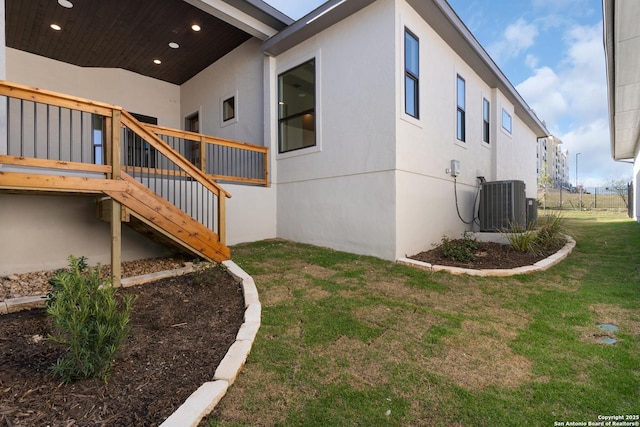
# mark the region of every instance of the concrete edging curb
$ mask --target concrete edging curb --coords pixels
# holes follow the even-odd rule
[[[466,274],[473,276],[487,277],[491,276],[498,277],[503,277],[521,274],[526,274],[543,271],[555,265],[568,256],[573,250],[576,244],[575,240],[570,236],[566,235],[567,243],[556,253],[530,266],[525,266],[512,269],[470,269],[458,267],[435,265],[407,258],[399,258],[396,263],[432,272],[443,271],[456,275]]]
[[[261,305],[259,301],[258,292],[252,277],[245,272],[231,260],[222,262],[231,275],[241,280],[245,305],[244,321],[237,334],[235,343],[231,346],[215,371],[213,381],[206,382],[193,392],[179,408],[159,426],[163,427],[174,427],[197,426],[203,417],[210,413],[226,393],[237,377],[246,361],[261,324]],[[35,308],[44,306],[46,296],[33,296],[10,299],[0,302],[0,314],[7,314],[30,308]],[[150,282],[163,278],[177,276],[189,273],[194,269],[193,265],[188,265],[182,268],[122,279],[121,283],[123,287],[127,287]]]
[[[232,275],[242,281],[243,294],[245,302],[245,309],[244,322],[239,329],[235,342],[230,348],[214,373],[214,381],[205,383],[200,387],[169,417],[159,426],[163,427],[174,427],[197,426],[203,417],[210,413],[226,393],[228,389],[234,382],[246,361],[260,326],[261,322],[261,307],[256,286],[252,278],[231,260],[222,263]]]

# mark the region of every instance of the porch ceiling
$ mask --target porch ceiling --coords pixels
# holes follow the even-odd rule
[[[55,0],[5,0],[6,42],[9,47],[83,67],[97,67],[120,68],[175,84],[181,84],[250,38],[250,33],[226,22],[189,3],[198,4],[198,1],[168,0],[72,0],[73,8],[64,8]],[[256,2],[247,2],[242,6],[250,12],[238,11],[238,16],[264,24],[264,28],[284,27],[285,23],[264,6],[256,6]],[[202,31],[196,32],[191,29],[192,24],[198,24]],[[53,30],[50,25],[55,23],[62,27],[60,31]],[[176,50],[168,45],[173,42],[179,44]],[[236,11],[227,4],[218,1],[227,9]],[[153,59],[159,59],[163,63],[155,64]]]

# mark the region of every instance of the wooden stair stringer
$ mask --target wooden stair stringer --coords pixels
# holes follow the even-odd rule
[[[122,178],[126,184],[124,191],[102,190],[105,194],[125,206],[135,218],[142,222],[155,231],[186,249],[210,261],[222,261],[230,259],[230,249],[218,241],[218,235],[214,232],[196,220],[131,177],[124,174]]]

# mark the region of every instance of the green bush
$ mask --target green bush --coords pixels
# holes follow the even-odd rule
[[[472,233],[465,232],[462,239],[452,240],[445,236],[443,236],[441,242],[442,256],[445,258],[451,259],[458,262],[465,263],[469,263],[475,259],[474,251],[478,248],[478,243],[473,236]]]
[[[69,256],[69,269],[59,270],[49,282],[52,287],[47,304],[47,314],[54,319],[55,332],[47,337],[53,341],[67,346],[67,351],[51,368],[65,383],[78,379],[92,377],[99,377],[105,382],[112,369],[113,359],[129,332],[129,315],[133,300],[130,296],[123,296],[119,304],[116,291],[109,282],[103,285],[100,275],[100,271],[88,266],[84,257],[78,258]]]

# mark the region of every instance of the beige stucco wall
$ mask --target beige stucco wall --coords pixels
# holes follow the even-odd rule
[[[90,264],[110,264],[110,225],[97,220],[95,200],[93,197],[68,196],[41,196],[0,194],[0,262],[0,276],[16,273],[49,270],[66,267],[68,255],[87,257]],[[167,255],[171,252],[123,226],[122,233],[122,257],[124,261]]]
[[[180,86],[147,77],[122,69],[84,68],[10,48],[7,48],[7,80],[18,83],[121,106],[127,111],[157,117],[160,125],[177,128],[182,126],[180,118]]]

